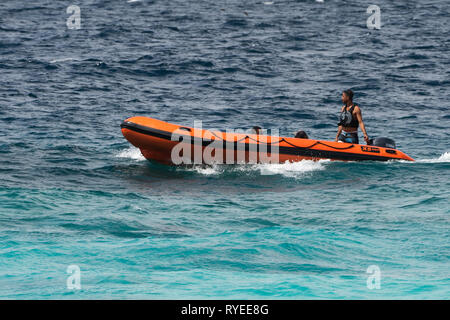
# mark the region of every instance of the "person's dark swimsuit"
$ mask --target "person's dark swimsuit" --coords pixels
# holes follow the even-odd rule
[[[340,141],[350,143],[359,144],[359,140],[357,131],[355,132],[348,132],[342,131],[338,139]],[[351,122],[345,127],[349,127],[358,129],[359,125],[359,121],[358,120],[353,114],[354,108],[355,108],[355,104],[354,103],[348,111],[352,116]],[[347,111],[348,106],[345,106],[345,108],[343,112]]]

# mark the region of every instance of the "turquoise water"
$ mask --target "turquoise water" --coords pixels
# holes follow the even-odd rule
[[[380,1],[383,27],[372,32],[365,27],[367,3],[356,2],[275,1],[271,6],[260,1],[241,2],[230,0],[223,3],[172,1],[82,1],[82,29],[67,30],[64,4],[43,0],[40,5],[11,1],[0,4],[0,155],[0,299],[188,299],[367,299],[447,299],[450,295],[450,220],[449,71],[448,6],[445,1],[428,1],[424,3]],[[189,126],[202,119],[204,128],[248,128],[254,125],[279,129],[282,135],[291,135],[301,127],[313,138],[334,139],[341,90],[353,88],[370,136],[389,136],[417,162],[337,162],[323,161],[265,165],[168,167],[148,162],[121,136],[120,123],[127,117],[143,115]],[[69,265],[79,266],[81,290],[67,287]],[[380,268],[380,289],[368,289],[368,266]]]
[[[293,164],[179,169],[155,165],[139,159],[137,151],[131,149],[110,158],[114,165],[91,170],[90,180],[106,175],[122,184],[100,189],[89,186],[57,188],[53,187],[1,188],[1,220],[2,298],[241,298],[448,298],[449,288],[448,180],[432,173],[450,169],[448,153],[440,159],[415,163],[372,163],[302,162]],[[81,268],[81,290],[67,290],[66,285],[66,267],[73,263]],[[366,285],[368,265],[378,265],[381,271],[381,289],[369,290]]]

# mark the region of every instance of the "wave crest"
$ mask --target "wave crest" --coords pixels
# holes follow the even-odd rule
[[[445,163],[450,162],[450,152],[445,152],[445,153],[440,156],[440,157],[432,159],[422,159],[416,160],[416,162],[423,163]]]
[[[118,158],[125,158],[132,159],[137,161],[141,161],[146,160],[144,156],[142,155],[140,150],[138,148],[134,147],[130,147],[127,149],[123,150],[115,156]]]
[[[202,175],[218,175],[226,172],[245,173],[253,173],[257,172],[261,175],[280,175],[291,178],[301,178],[304,174],[325,169],[325,164],[331,161],[329,160],[322,160],[318,161],[306,160],[296,162],[287,162],[279,164],[253,164],[231,165],[232,166],[224,165],[218,165],[206,166],[200,165],[194,166],[188,169]]]

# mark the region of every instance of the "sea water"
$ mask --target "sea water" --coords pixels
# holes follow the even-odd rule
[[[79,26],[72,29],[66,3],[58,1],[2,1],[0,9],[0,299],[159,299],[163,298],[236,299],[423,299],[449,298],[450,291],[449,175],[450,163],[449,129],[450,111],[449,7],[447,1],[378,1],[381,17],[380,29],[367,29],[369,1],[308,1],[79,1]],[[396,140],[398,148],[418,161],[360,162],[304,161],[296,163],[170,167],[148,162],[121,135],[120,122],[131,116],[147,116],[187,126],[200,119],[204,128],[279,128],[281,135],[293,135],[301,128],[313,139],[334,140],[342,90],[353,89],[370,137],[385,136]]]

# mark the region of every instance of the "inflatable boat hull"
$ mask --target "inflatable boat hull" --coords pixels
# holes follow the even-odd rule
[[[414,161],[411,157],[396,149],[385,148],[381,147],[329,141],[239,133],[228,133],[217,131],[213,131],[181,126],[148,117],[133,117],[124,121],[121,125],[121,129],[124,136],[131,144],[140,149],[146,159],[168,164],[211,163],[246,163],[250,162],[265,163],[283,163],[287,161],[294,162],[304,160],[316,160],[325,159],[345,161],[361,161],[368,160],[377,161],[400,160]]]

